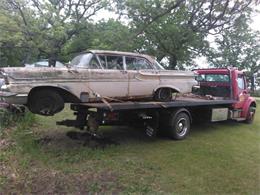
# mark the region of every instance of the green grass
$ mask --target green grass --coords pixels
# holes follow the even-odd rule
[[[215,123],[205,125],[193,126],[190,134],[186,140],[180,141],[174,141],[165,138],[149,139],[140,130],[123,127],[102,127],[101,130],[105,136],[117,141],[120,145],[112,145],[105,148],[92,149],[83,145],[81,141],[71,140],[66,136],[66,132],[76,129],[54,125],[56,121],[66,118],[73,117],[72,113],[67,109],[54,117],[36,117],[36,122],[29,117],[18,124],[17,128],[6,129],[0,138],[1,143],[5,141],[4,146],[0,145],[0,192],[7,193],[51,193],[85,193],[89,192],[108,193],[133,193],[140,194],[149,193],[204,194],[260,194],[260,109],[258,109],[254,123],[250,125],[234,122]]]

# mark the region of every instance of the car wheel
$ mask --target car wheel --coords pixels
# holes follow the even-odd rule
[[[190,130],[190,118],[188,114],[184,112],[175,112],[168,116],[168,117],[166,126],[163,127],[163,131],[166,132],[169,137],[176,140],[180,140],[185,139],[185,138],[188,134]]]
[[[255,107],[251,106],[249,108],[245,122],[249,124],[253,123],[254,118],[255,114]]]
[[[165,101],[163,102],[170,101],[172,100],[172,92],[173,92],[171,88],[161,88],[157,90],[155,94],[155,100],[160,101]]]
[[[29,98],[28,105],[29,110],[33,113],[47,116],[51,116],[63,110],[64,106],[64,102],[63,98],[59,95],[59,93],[53,90],[38,90],[40,91],[33,92]]]

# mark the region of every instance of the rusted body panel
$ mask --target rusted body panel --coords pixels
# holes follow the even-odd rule
[[[196,84],[194,72],[163,70],[154,69],[144,70],[127,70],[124,63],[124,69],[122,70],[105,69],[102,67],[98,69],[91,69],[79,67],[61,68],[56,68],[52,67],[48,68],[4,68],[0,70],[5,76],[8,81],[1,89],[2,91],[10,93],[8,95],[2,94],[7,102],[23,104],[27,104],[28,99],[27,97],[31,90],[40,87],[52,87],[64,90],[69,93],[82,100],[81,95],[86,94],[88,95],[87,102],[97,101],[99,97],[104,97],[128,99],[133,99],[143,97],[152,97],[154,93],[158,88],[165,87],[171,88],[181,93],[191,92],[192,86]],[[96,55],[100,54],[107,55],[129,56],[133,57],[144,58],[152,64],[154,60],[152,57],[144,55],[125,52],[99,51],[90,51]]]

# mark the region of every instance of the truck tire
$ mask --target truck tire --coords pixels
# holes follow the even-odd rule
[[[254,106],[250,106],[248,110],[247,116],[245,122],[245,123],[250,124],[252,124],[254,120],[255,112],[255,107]]]
[[[180,140],[185,139],[188,134],[190,130],[190,126],[191,120],[189,114],[184,111],[176,110],[178,111],[172,112],[165,118],[160,121],[163,123],[160,129],[161,132],[167,135],[171,138],[176,140]]]
[[[44,90],[39,90],[34,92],[29,96],[28,105],[29,110],[33,113],[46,116],[51,116],[63,110],[64,106],[64,101],[62,97],[61,97],[59,93],[53,90],[43,89]]]
[[[171,88],[162,88],[158,89],[155,93],[154,98],[156,101],[160,101],[164,102],[171,101],[172,99],[172,94],[173,92]]]

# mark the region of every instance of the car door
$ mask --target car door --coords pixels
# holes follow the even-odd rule
[[[152,96],[153,92],[153,91],[159,84],[159,78],[158,71],[152,68],[154,67],[149,63],[149,61],[144,58],[141,57],[125,56],[125,63],[128,75],[129,83],[129,87],[128,96],[132,97],[143,96]]]
[[[117,55],[97,54],[97,57],[103,68],[104,69],[92,69],[90,73],[90,81],[89,85],[92,90],[96,93],[104,97],[126,97],[128,93],[128,77],[123,64],[123,56]]]

